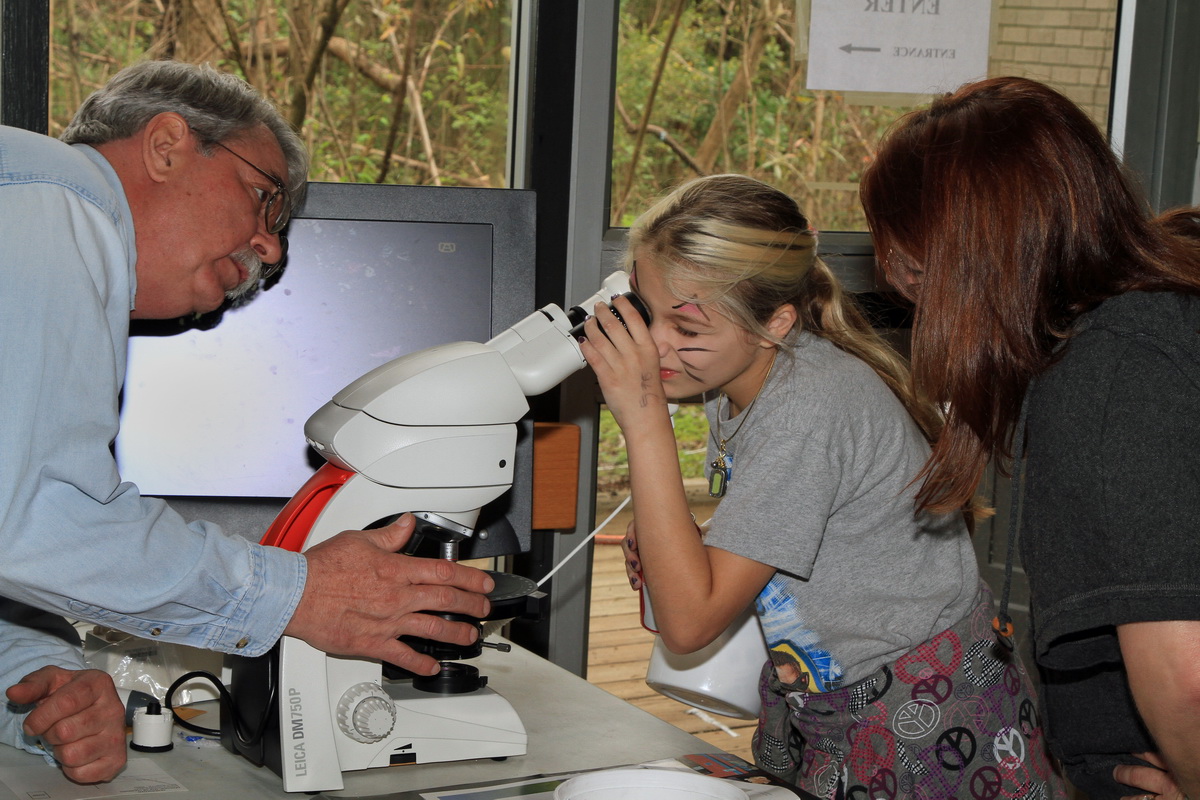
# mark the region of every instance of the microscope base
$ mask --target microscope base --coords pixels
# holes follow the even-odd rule
[[[392,736],[386,741],[368,745],[340,737],[337,748],[341,769],[347,771],[379,767],[525,755],[528,738],[524,726],[508,701],[491,689],[484,687],[468,694],[450,695],[431,694],[414,689],[410,683],[386,683],[384,689],[393,699],[396,711],[396,721]]]

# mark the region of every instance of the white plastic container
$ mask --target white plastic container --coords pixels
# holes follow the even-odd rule
[[[678,770],[639,768],[624,768],[587,773],[570,779],[556,787],[554,800],[748,800],[748,794],[735,782]]]
[[[709,712],[740,719],[757,719],[762,705],[758,687],[761,671],[768,658],[765,640],[756,613],[751,605],[715,640],[698,651],[684,655],[674,654],[667,649],[660,637],[656,636],[647,670],[646,683],[654,690],[670,698]],[[648,595],[643,592],[643,625],[654,631],[654,623]]]

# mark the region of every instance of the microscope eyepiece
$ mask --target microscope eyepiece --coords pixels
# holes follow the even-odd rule
[[[590,314],[576,305],[569,311],[569,317],[572,321],[579,320],[570,331],[570,335],[578,341],[582,341],[587,338],[584,325]],[[647,325],[651,322],[652,316],[647,306],[637,293],[632,290],[621,295],[629,300]],[[607,305],[614,315],[624,326],[625,322],[619,312],[610,301]]]

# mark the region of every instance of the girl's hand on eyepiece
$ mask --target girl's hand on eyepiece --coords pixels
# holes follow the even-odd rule
[[[613,302],[620,314],[630,316],[631,322],[628,327],[605,304],[597,304],[594,316],[585,322],[586,339],[580,343],[581,351],[597,377],[607,405],[617,423],[628,434],[627,424],[647,420],[656,425],[670,418],[666,413],[667,400],[659,373],[659,358],[658,349],[639,315],[626,298],[619,297]]]

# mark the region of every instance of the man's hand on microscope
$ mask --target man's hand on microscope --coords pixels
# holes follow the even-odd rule
[[[420,654],[396,639],[403,635],[432,639],[452,644],[469,645],[477,639],[477,629],[469,623],[444,620],[435,613],[455,613],[477,618],[486,616],[491,606],[485,595],[494,588],[494,580],[484,571],[442,559],[415,557],[398,554],[413,534],[416,520],[408,513],[388,526],[368,531],[345,531],[304,551],[309,571],[302,598],[284,632],[330,654],[380,659],[417,674],[434,675],[440,668],[435,658]]]

